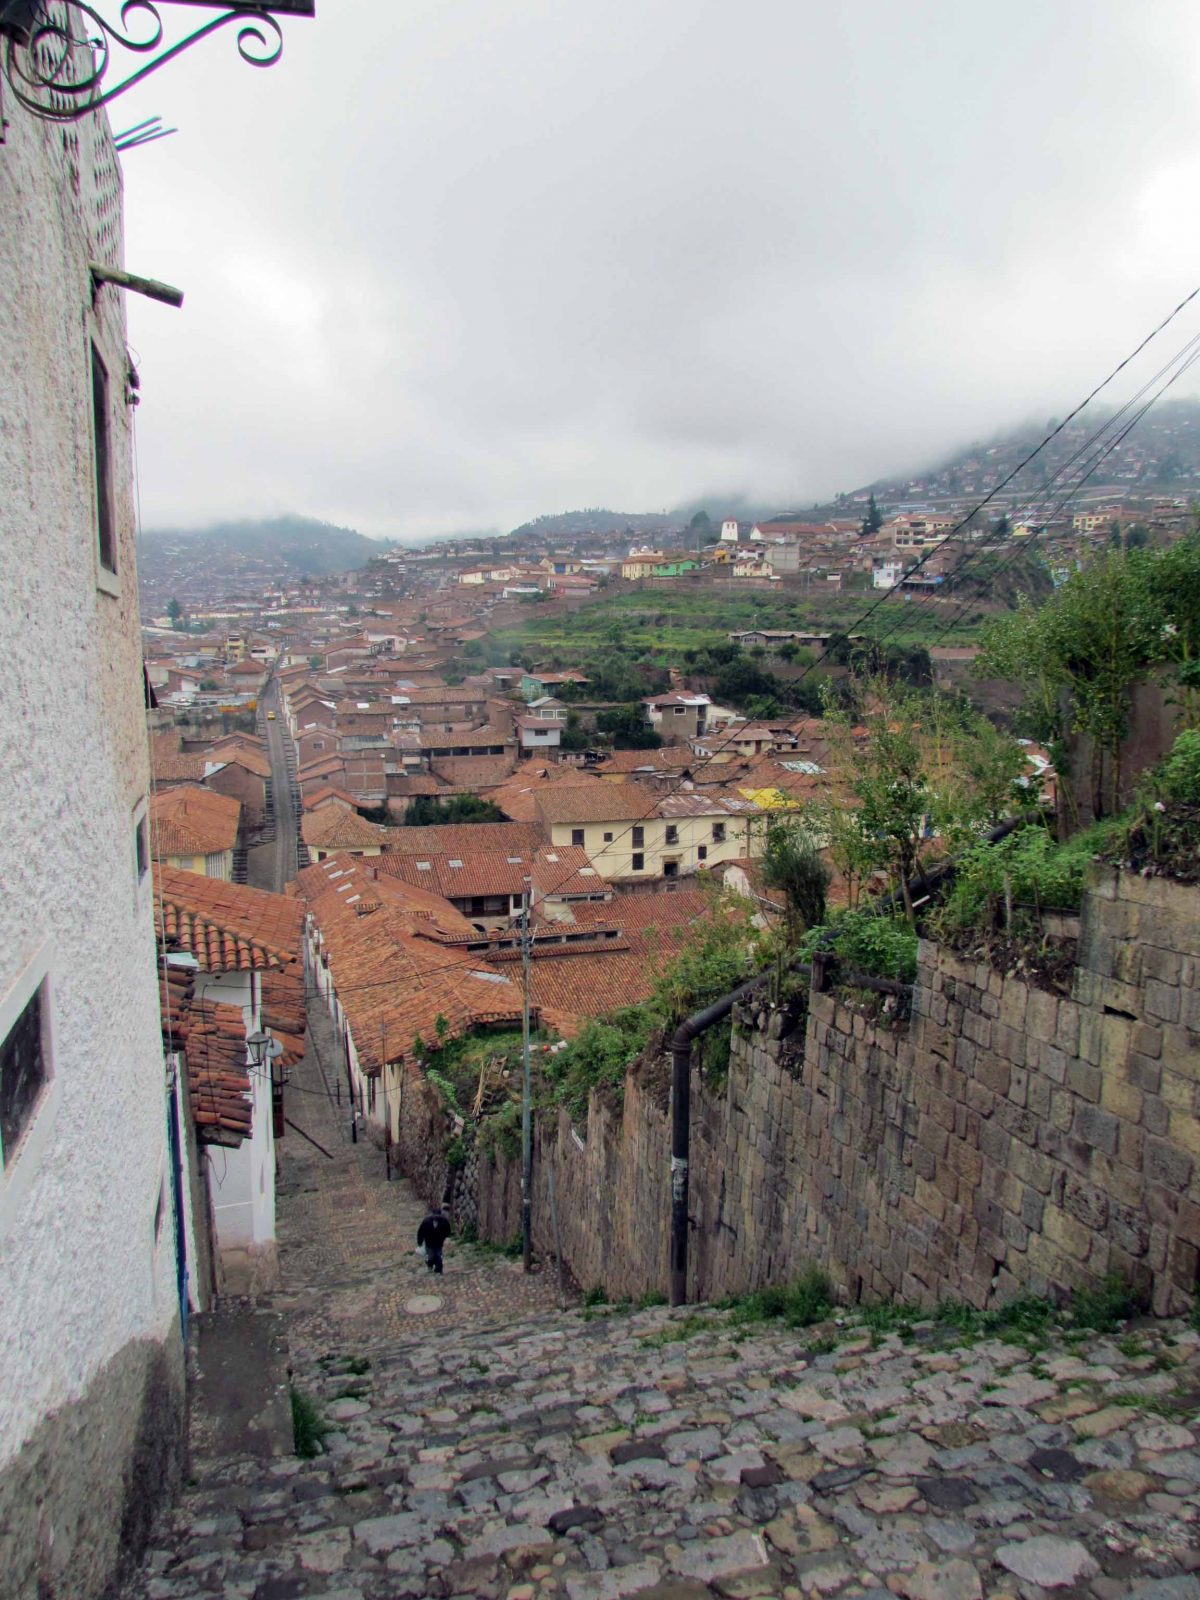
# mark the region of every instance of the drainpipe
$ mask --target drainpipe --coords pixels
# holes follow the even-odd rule
[[[770,971],[756,976],[681,1023],[672,1037],[672,1106],[671,1213],[669,1268],[669,1296],[672,1307],[687,1303],[691,1041],[730,1014],[736,1003],[768,982]],[[957,860],[952,859],[915,878],[908,887],[914,903],[927,899],[943,880],[953,874]],[[986,842],[997,843],[1032,819],[1024,815],[1008,819],[985,836]],[[902,896],[894,890],[875,905],[881,911],[902,906]],[[788,970],[809,971],[804,963],[791,963]]]
[[[670,1302],[673,1307],[686,1303],[687,1283],[690,1117],[690,1077],[692,1040],[729,1015],[737,1001],[766,984],[771,973],[756,976],[681,1023],[672,1037],[672,1099],[671,1216],[669,1276]]]

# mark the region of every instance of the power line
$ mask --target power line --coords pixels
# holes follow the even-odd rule
[[[1093,459],[1091,464],[1083,474],[1049,511],[1047,520],[1058,514],[1078,494],[1080,490],[1164,393],[1200,360],[1200,347],[1189,355],[1187,360],[1137,412],[1120,431]],[[1003,575],[1041,536],[1045,529],[1032,533],[1015,551],[1013,555],[992,577]],[[969,595],[963,600],[954,616],[950,618],[935,639],[943,637],[957,622],[963,611],[974,602]]]
[[[909,573],[909,577],[922,569],[933,556],[952,540],[1041,454],[1137,357],[1160,334],[1200,295],[1199,284],[1126,356],[1057,424],[940,540],[924,551]],[[1136,414],[1128,425],[1098,457],[1090,470],[1069,493],[1076,494],[1102,461],[1123,439],[1149,408],[1197,359],[1198,352],[1191,355],[1158,393]],[[611,846],[620,843],[657,813],[663,801],[681,792],[685,780],[681,778],[665,795],[657,796],[646,812],[633,820],[610,841]],[[693,773],[705,770],[736,740],[738,730],[732,729],[725,739],[710,751],[691,769]],[[892,597],[894,590],[888,590],[843,631],[848,634],[858,630]],[[1109,427],[1114,419],[1110,418],[1054,475],[1059,476]],[[462,971],[463,962],[457,961],[441,968],[427,969],[417,975],[422,981],[443,971]],[[369,988],[394,986],[395,979],[386,979],[379,982],[343,988],[341,993],[360,992]],[[1200,338],[1199,334],[1185,346],[1182,351],[1161,369],[1159,375],[1178,363]],[[795,685],[803,683],[817,667],[815,659],[795,681]],[[544,892],[549,895],[569,879],[572,873],[568,872]],[[943,636],[966,608],[967,599],[939,637]],[[1116,416],[1120,417],[1132,402],[1127,400]],[[1031,540],[1022,545],[1022,553],[1030,548]],[[1134,399],[1143,394],[1149,385],[1144,385]],[[885,634],[878,644],[891,635]],[[729,814],[732,821],[737,814]]]
[[[1020,517],[1049,498],[1056,479],[1061,478],[1111,429],[1117,426],[1128,412],[1164,374],[1180,362],[1184,363],[1179,370],[1115,437],[1092,466],[1071,488],[1049,515],[1054,515],[1076,495],[1101,462],[1119,445],[1150,407],[1193,363],[1200,337],[1197,333],[1110,417],[1086,439],[1056,471],[1051,478],[1026,500],[1021,508],[1013,508],[1013,516]],[[948,576],[957,582],[975,561],[999,546],[1000,540],[985,540],[962,559]],[[901,616],[891,628],[871,640],[877,647],[893,635],[907,622],[907,616]],[[1023,548],[1028,549],[1035,541],[1035,535],[1024,541]],[[932,595],[921,600],[932,600]]]

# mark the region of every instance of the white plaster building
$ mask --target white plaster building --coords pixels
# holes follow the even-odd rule
[[[37,120],[8,98],[0,162],[0,500],[0,654],[7,686],[0,712],[0,1278],[0,1593],[8,1600],[88,1600],[108,1586],[125,1551],[142,1542],[158,1502],[178,1481],[182,1432],[183,1365],[175,1228],[177,1195],[169,1129],[182,1110],[168,1083],[160,1029],[147,810],[150,780],[139,628],[131,460],[131,378],[122,290],[93,281],[88,262],[122,266],[122,179],[106,118],[101,113],[62,127]]]
[[[217,1249],[226,1289],[236,1292],[273,1287],[277,1279],[275,1212],[275,1142],[269,1063],[265,1069],[249,1071],[251,1128],[249,1136],[231,1148],[220,1143],[206,1145],[208,1187]],[[245,1038],[263,1030],[259,975],[252,971],[197,973],[195,997],[241,1010]]]

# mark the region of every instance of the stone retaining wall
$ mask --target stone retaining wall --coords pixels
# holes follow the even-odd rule
[[[783,1280],[814,1262],[829,1272],[847,1298],[960,1298],[980,1306],[1024,1292],[1058,1295],[1114,1272],[1145,1286],[1159,1315],[1182,1312],[1193,1302],[1200,1249],[1200,891],[1103,869],[1086,898],[1073,994],[1064,999],[923,942],[911,1024],[875,1023],[832,994],[811,995],[806,1025],[764,1005],[738,1018],[725,1092],[713,1095],[694,1075],[691,1190],[690,1296],[702,1300]],[[665,1288],[669,1182],[669,1124],[661,1080],[634,1071],[619,1112],[593,1098],[582,1148],[563,1113],[537,1129],[534,1198],[535,1242],[553,1252],[549,1183],[554,1179],[564,1254],[580,1284],[634,1297]],[[478,1171],[478,1223],[482,1236],[507,1240],[520,1226],[517,1165],[482,1159]]]

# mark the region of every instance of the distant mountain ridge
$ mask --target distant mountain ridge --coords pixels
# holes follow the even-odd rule
[[[157,568],[185,569],[201,561],[207,566],[220,565],[232,571],[263,567],[316,576],[359,568],[392,547],[389,543],[372,539],[354,530],[294,514],[268,519],[221,522],[190,530],[146,530],[142,535],[139,560],[143,571],[148,575]]]

